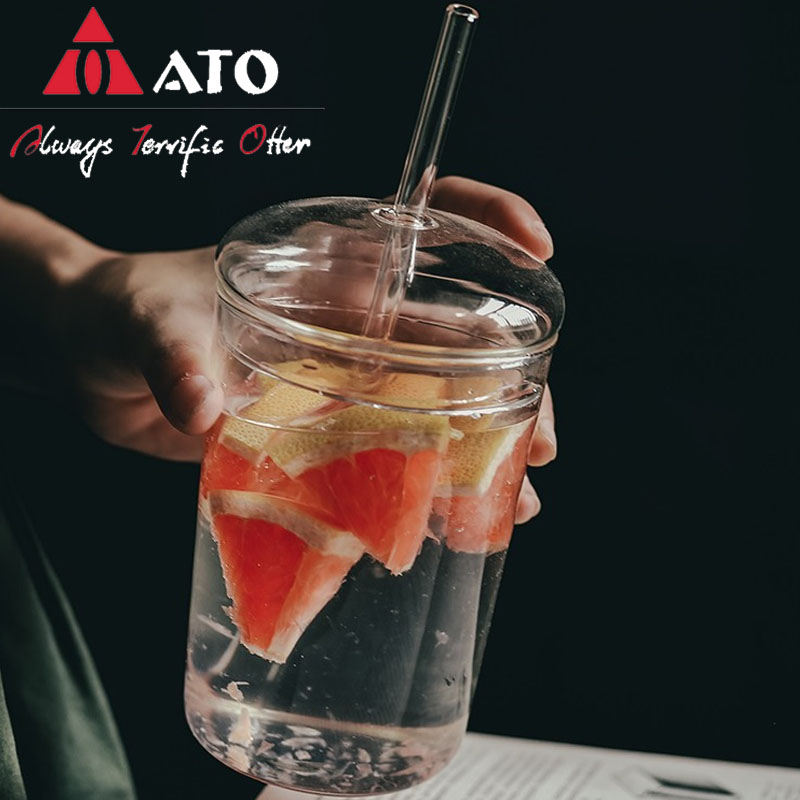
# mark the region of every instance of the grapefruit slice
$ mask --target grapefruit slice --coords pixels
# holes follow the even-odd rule
[[[410,568],[428,531],[427,526],[449,430],[447,418],[379,411],[364,407],[352,407],[333,414],[327,431],[271,431],[272,438],[266,440],[256,462],[252,453],[242,455],[242,436],[233,450],[221,431],[231,430],[230,420],[218,424],[208,437],[201,478],[201,502],[215,490],[237,490],[255,492],[291,501],[322,521],[351,531],[361,539],[372,556],[396,574]]]
[[[263,456],[266,444],[276,432],[274,426],[300,424],[311,416],[321,413],[326,406],[333,408],[341,406],[340,404],[321,394],[289,384],[276,381],[261,398],[241,409],[236,417],[231,416],[226,419],[219,434],[219,441],[226,447],[253,463],[258,463]],[[263,382],[268,385],[264,376]]]
[[[369,553],[396,574],[406,571],[412,564],[428,531],[428,521],[442,459],[440,450],[431,449],[409,454],[386,448],[376,448],[333,459],[328,463],[308,470],[292,479],[268,455],[258,466],[230,450],[211,436],[208,441],[201,479],[201,499],[206,503],[210,493],[228,490],[253,492],[292,502],[305,512],[324,522],[353,532],[367,548]]]
[[[325,417],[324,430],[281,433],[269,441],[267,449],[270,460],[305,489],[303,503],[328,511],[340,526],[350,531],[362,541],[368,552],[394,574],[405,572],[413,563],[427,534],[428,522],[444,451],[451,434],[447,417],[376,409],[365,406],[351,406]]]
[[[206,436],[200,482],[200,496],[206,498],[211,490],[218,489],[246,489],[254,478],[254,466],[251,460],[230,448],[223,446],[220,441],[222,428],[231,420],[222,415]]]
[[[227,592],[233,602],[231,616],[239,631],[242,643],[249,651],[271,661],[284,664],[307,627],[338,590],[350,569],[364,553],[364,546],[348,532],[334,527],[306,513],[292,503],[253,492],[218,490],[209,494],[212,529],[217,543]]]
[[[452,430],[446,416],[377,409],[370,406],[347,405],[317,393],[288,384],[263,383],[267,394],[241,410],[237,418],[227,417],[209,437],[201,482],[201,498],[218,489],[257,492],[293,502],[307,513],[328,524],[354,533],[370,554],[396,575],[410,568],[426,536],[437,478]],[[425,393],[432,406],[442,390],[441,379],[394,374],[390,379],[392,395]],[[285,428],[307,425],[303,430]]]
[[[207,435],[201,479],[201,497],[205,498],[211,489],[244,489],[255,490],[269,488],[287,476],[273,464],[265,464],[263,469],[258,469],[264,460],[267,443],[276,433],[277,427],[293,424],[324,415],[326,408],[340,408],[342,404],[322,395],[284,382],[262,373],[254,373],[249,380],[264,392],[263,396],[240,409],[237,416],[223,415]],[[288,373],[297,373],[305,362],[288,362],[281,367]]]
[[[517,425],[502,429],[467,432],[462,439],[451,441],[433,507],[433,512],[443,519],[446,543],[451,550],[470,553],[492,553],[508,547],[513,526],[517,498],[524,474],[531,423],[526,421]]]
[[[207,440],[201,475],[200,486],[201,506],[208,516],[208,496],[211,491],[232,490],[262,493],[267,496],[290,501],[326,522],[335,523],[336,521],[326,507],[319,504],[325,500],[309,490],[304,485],[293,480],[267,457],[258,464],[254,464],[248,459],[231,450],[215,438],[213,429]]]
[[[290,476],[296,477],[309,469],[322,466],[342,457],[363,451],[379,448],[410,454],[424,450],[434,450],[443,454],[450,436],[449,420],[444,416],[375,409],[369,406],[352,405],[330,414],[321,421],[318,428],[300,432],[284,431],[270,439],[267,451],[272,460]]]
[[[394,574],[402,574],[412,566],[428,533],[428,525],[438,473],[441,467],[442,454],[434,448],[408,454],[394,449],[378,448],[354,453],[350,456],[334,459],[325,465],[307,470],[295,480],[308,489],[308,494],[324,499],[318,504],[331,510],[337,523],[357,536],[370,554]]]
[[[487,490],[494,479],[500,465],[508,458],[525,429],[525,425],[483,431],[479,430],[464,433],[463,437],[454,440],[450,443],[447,453],[447,464],[440,477],[440,485],[447,485],[451,493],[455,495],[481,496],[486,494]]]

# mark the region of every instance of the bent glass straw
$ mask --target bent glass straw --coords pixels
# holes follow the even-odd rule
[[[417,236],[418,231],[434,224],[426,213],[448,125],[466,62],[468,51],[478,14],[473,8],[464,5],[452,4],[447,7],[412,138],[393,206],[376,210],[376,217],[391,227],[382,252],[371,300],[362,329],[362,334],[371,338],[387,339],[391,336],[406,289],[413,278]]]

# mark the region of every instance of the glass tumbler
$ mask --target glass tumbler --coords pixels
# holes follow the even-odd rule
[[[270,207],[240,222],[227,233],[217,251],[218,292],[215,342],[226,399],[224,412],[208,436],[201,475],[185,689],[186,719],[201,745],[227,766],[265,782],[326,794],[354,795],[398,791],[432,776],[452,758],[463,735],[509,541],[528,448],[564,308],[562,289],[547,267],[495,230],[451,214],[430,210],[423,221],[408,219],[403,243],[414,250],[415,273],[387,337],[362,336],[376,274],[390,230],[384,203],[360,198],[320,198]]]

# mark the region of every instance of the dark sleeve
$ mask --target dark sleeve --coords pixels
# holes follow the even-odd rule
[[[103,690],[65,595],[22,509],[0,482],[0,797],[7,800],[134,800],[135,794],[126,758]]]

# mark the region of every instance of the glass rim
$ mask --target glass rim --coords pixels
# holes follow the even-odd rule
[[[491,366],[498,369],[508,369],[523,366],[552,350],[558,338],[559,328],[554,328],[544,337],[529,344],[510,347],[477,348],[431,345],[391,340],[380,340],[294,320],[257,305],[241,293],[227,278],[221,269],[221,254],[214,260],[217,279],[217,297],[232,312],[251,325],[287,336],[292,341],[321,348],[326,351],[342,353],[351,358],[355,356],[374,361],[394,363],[420,367],[431,366],[442,367],[442,361],[458,368]]]

